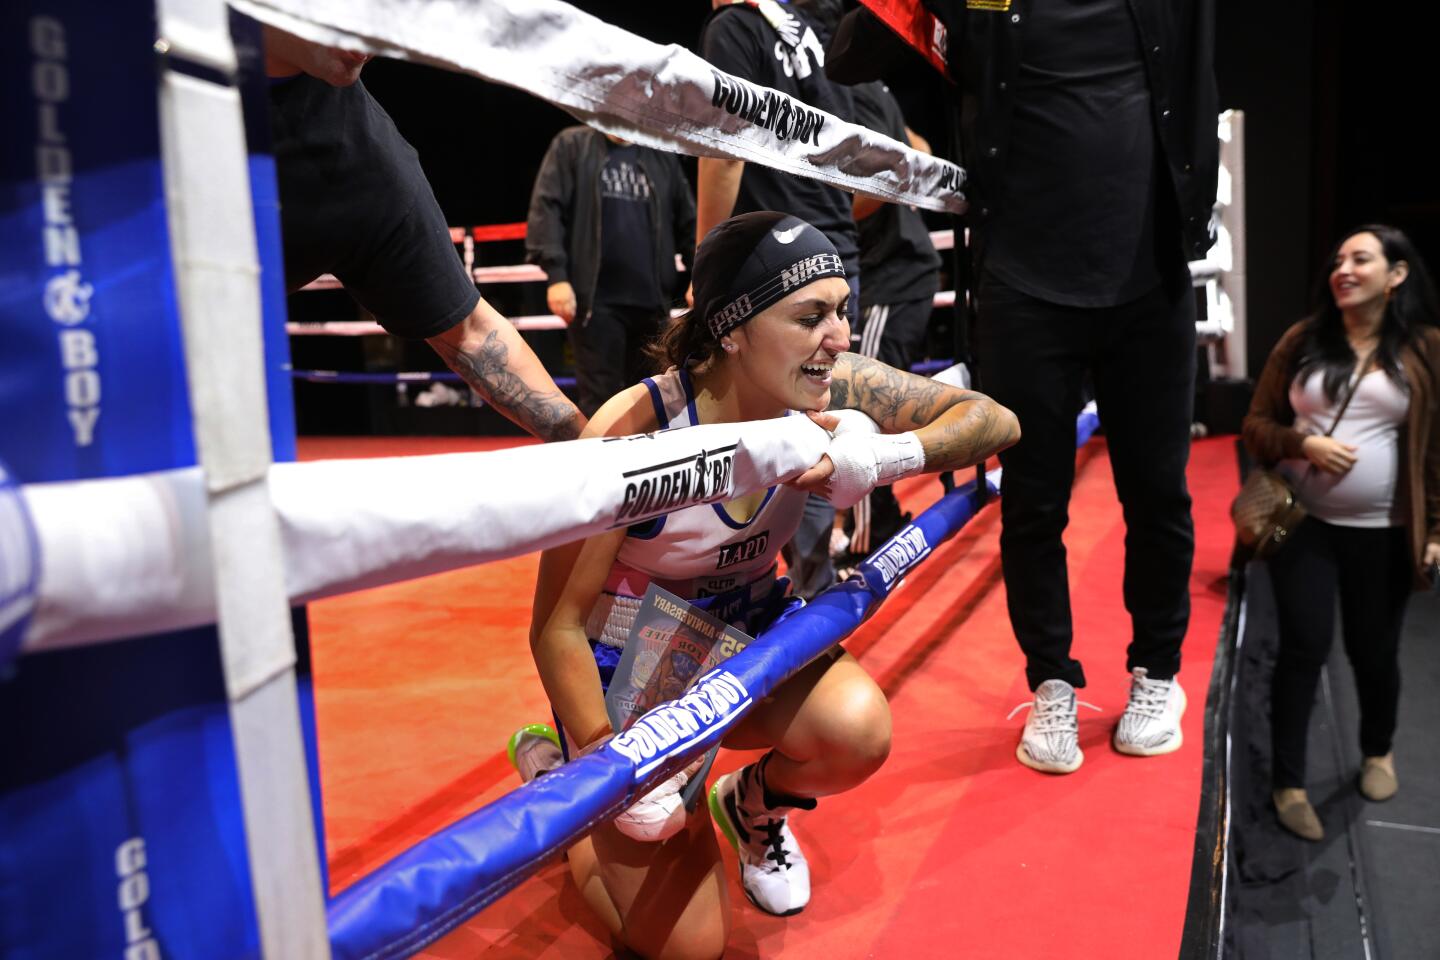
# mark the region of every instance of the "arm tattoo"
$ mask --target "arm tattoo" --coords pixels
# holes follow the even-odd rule
[[[841,356],[848,362],[842,370],[838,364],[831,388],[831,407],[857,409],[867,414],[887,432],[912,430],[930,423],[946,410],[974,395],[923,377],[901,371],[859,354],[847,353]]]
[[[906,372],[851,352],[841,355],[845,365],[837,364],[831,386],[831,409],[857,409],[871,417],[886,432],[921,431],[928,470],[946,470],[974,464],[1016,441],[1013,416],[982,394],[963,390]]]
[[[497,331],[491,330],[473,351],[462,351],[437,338],[431,340],[432,345],[446,362],[476,393],[526,430],[545,441],[569,440],[578,437],[584,422],[577,408],[557,389],[538,388],[528,383],[510,368],[509,350]]]
[[[967,402],[959,412],[961,416],[944,419],[938,436],[925,436],[922,441],[928,470],[956,469],[978,463],[1014,443],[1018,436],[1013,430],[1013,416],[979,394],[969,394],[971,400],[977,399],[984,402]]]

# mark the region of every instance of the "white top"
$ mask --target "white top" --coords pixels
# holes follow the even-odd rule
[[[1357,447],[1355,465],[1343,476],[1310,469],[1308,459],[1282,461],[1279,468],[1297,485],[1300,498],[1310,514],[1332,524],[1356,527],[1388,527],[1401,525],[1393,514],[1399,463],[1400,434],[1408,414],[1409,393],[1382,370],[1373,369],[1362,378],[1332,437]],[[1323,391],[1323,372],[1317,370],[1292,382],[1288,398],[1296,415],[1294,429],[1306,435],[1323,435],[1333,422],[1341,404],[1328,398]]]
[[[644,592],[643,577],[658,581],[661,586],[688,599],[724,593],[762,578],[774,567],[776,554],[797,532],[808,494],[789,486],[770,486],[753,516],[744,521],[736,520],[721,503],[695,505],[631,528],[618,553],[614,572],[607,588],[623,594],[640,595]],[[649,391],[660,429],[677,428],[698,424],[693,384],[687,371],[673,369],[643,382]],[[639,572],[638,594],[623,588],[615,578],[627,571]]]

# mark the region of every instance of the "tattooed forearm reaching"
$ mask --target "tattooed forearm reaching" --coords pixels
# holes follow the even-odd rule
[[[473,312],[461,323],[428,341],[450,368],[460,375],[473,390],[507,417],[532,434],[546,441],[575,439],[587,421],[578,409],[559,389],[541,363],[513,325],[481,299]]]
[[[923,445],[926,469],[940,471],[972,465],[1015,443],[1020,437],[1020,427],[1013,413],[983,394],[967,391],[903,371],[854,353],[844,353],[837,359],[830,389],[830,409],[858,409],[877,422],[886,434],[913,430]]]

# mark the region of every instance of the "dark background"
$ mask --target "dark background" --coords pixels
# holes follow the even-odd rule
[[[1217,0],[1217,72],[1221,107],[1242,109],[1246,116],[1248,355],[1252,377],[1282,330],[1310,309],[1326,255],[1340,230],[1369,221],[1391,222],[1410,233],[1432,264],[1440,254],[1440,188],[1435,185],[1430,127],[1436,112],[1427,95],[1434,86],[1434,47],[1423,5],[1320,2],[1257,3],[1252,0]],[[449,222],[455,225],[515,222],[525,219],[530,185],[551,136],[574,119],[529,94],[470,77],[383,59],[367,66],[364,81],[417,150]],[[656,3],[579,1],[574,5],[646,39],[696,48],[709,0]],[[937,153],[947,154],[943,81],[918,59],[890,80],[914,129],[929,138]],[[529,284],[530,291],[485,289],[503,311],[526,313],[544,311],[539,284]],[[518,262],[524,254],[520,244],[483,244],[478,247],[479,263]]]

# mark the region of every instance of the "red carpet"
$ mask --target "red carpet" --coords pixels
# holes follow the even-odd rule
[[[795,829],[812,863],[815,897],[806,913],[784,921],[759,914],[734,887],[734,929],[727,957],[974,957],[1157,958],[1178,954],[1198,802],[1204,699],[1224,602],[1223,580],[1231,544],[1226,508],[1236,486],[1231,439],[1204,440],[1194,445],[1190,474],[1197,528],[1192,620],[1181,677],[1190,699],[1181,752],[1143,760],[1115,754],[1107,740],[1125,700],[1124,650],[1130,629],[1119,591],[1124,534],[1100,437],[1083,450],[1067,535],[1078,655],[1091,683],[1080,695],[1102,711],[1080,710],[1085,766],[1069,777],[1050,777],[1021,767],[1012,755],[1023,717],[1004,719],[1027,696],[1021,659],[1008,628],[997,550],[998,510],[989,507],[906,583],[847,644],[889,693],[895,718],[895,748],[884,769],[865,786],[797,818]],[[341,888],[420,838],[513,787],[502,745],[515,725],[548,715],[529,657],[526,635],[533,556],[311,605],[331,882]],[[613,950],[556,864],[422,954],[427,957],[600,958]],[[493,441],[302,441],[303,458],[491,448]],[[938,482],[923,477],[900,485],[907,509],[920,509],[939,496]],[[743,763],[746,756],[721,756],[722,770]]]

